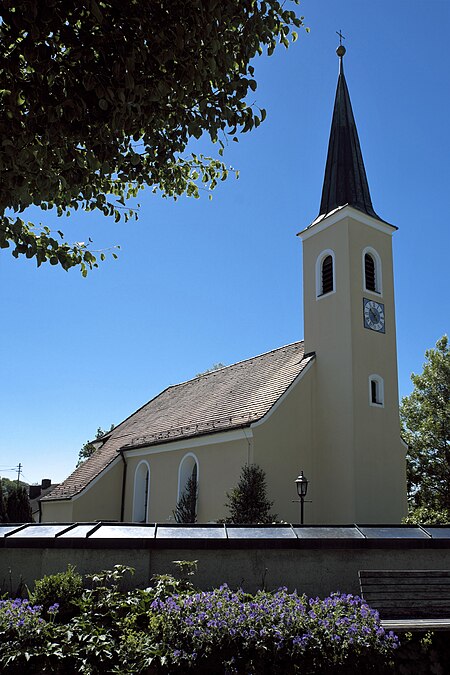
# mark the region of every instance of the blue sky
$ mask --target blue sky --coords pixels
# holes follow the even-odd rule
[[[78,271],[47,267],[36,269],[34,262],[13,259],[8,252],[0,251],[1,354],[0,377],[0,474],[11,478],[19,461],[29,483],[48,477],[59,482],[74,468],[81,445],[95,435],[96,428],[118,423],[167,386],[190,378],[217,362],[229,364],[303,338],[301,241],[294,235],[313,220],[318,212],[338,67],[336,29],[346,35],[345,71],[359,134],[374,207],[381,217],[400,227],[394,238],[399,385],[402,396],[411,392],[410,373],[421,371],[425,352],[449,327],[449,197],[450,191],[449,58],[450,4],[447,0],[407,0],[368,2],[357,0],[304,0],[299,9],[311,31],[286,51],[281,46],[273,56],[256,59],[256,104],[267,109],[267,119],[259,128],[226,147],[225,161],[240,171],[240,180],[229,179],[215,190],[213,199],[182,199],[175,203],[146,192],[142,196],[139,222],[119,225],[99,215],[77,213],[62,222],[43,212],[46,224],[63,230],[72,242],[94,238],[94,249],[122,245],[118,261],[109,260],[84,280]],[[216,152],[203,140],[191,147],[194,151]]]

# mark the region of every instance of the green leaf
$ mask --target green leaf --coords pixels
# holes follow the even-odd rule
[[[103,22],[103,16],[99,7],[96,1],[97,0],[90,0],[90,8],[92,12],[92,13],[96,19],[100,24]]]

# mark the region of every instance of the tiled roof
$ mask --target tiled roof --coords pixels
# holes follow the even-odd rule
[[[81,465],[63,482],[54,489],[44,500],[65,499],[78,494],[116,458],[119,450],[152,445],[249,426],[264,416],[314,357],[312,354],[305,356],[303,342],[297,342],[197,377],[186,382],[169,387],[134,413],[105,436],[105,442],[88,460]]]

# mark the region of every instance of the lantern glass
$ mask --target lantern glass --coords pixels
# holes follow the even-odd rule
[[[301,498],[306,496],[308,487],[308,480],[304,475],[302,470],[300,474],[297,478],[295,482],[296,484],[298,496]]]

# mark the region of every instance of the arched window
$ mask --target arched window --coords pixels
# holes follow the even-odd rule
[[[135,472],[134,485],[133,514],[133,522],[143,523],[148,522],[148,512],[150,488],[150,469],[148,463],[145,461],[141,461],[138,465]]]
[[[198,494],[198,461],[193,453],[187,453],[180,463],[178,473],[178,483],[177,506],[174,513],[177,522],[182,522],[189,523],[196,522]]]
[[[317,297],[321,297],[335,291],[335,280],[334,257],[334,252],[330,250],[326,250],[321,253],[317,259],[316,264],[316,293]]]
[[[373,406],[382,407],[384,406],[384,383],[383,378],[376,374],[372,374],[369,378],[369,404]]]
[[[322,294],[328,293],[334,290],[333,285],[333,260],[330,254],[323,259],[322,265]]]
[[[363,250],[363,268],[364,290],[379,294],[382,294],[382,279],[381,260],[379,254],[372,248],[368,247]]]
[[[188,482],[194,473],[198,484],[198,460],[196,456],[192,453],[187,453],[183,458],[180,463],[178,473],[178,490],[177,499],[179,499],[185,490]]]

